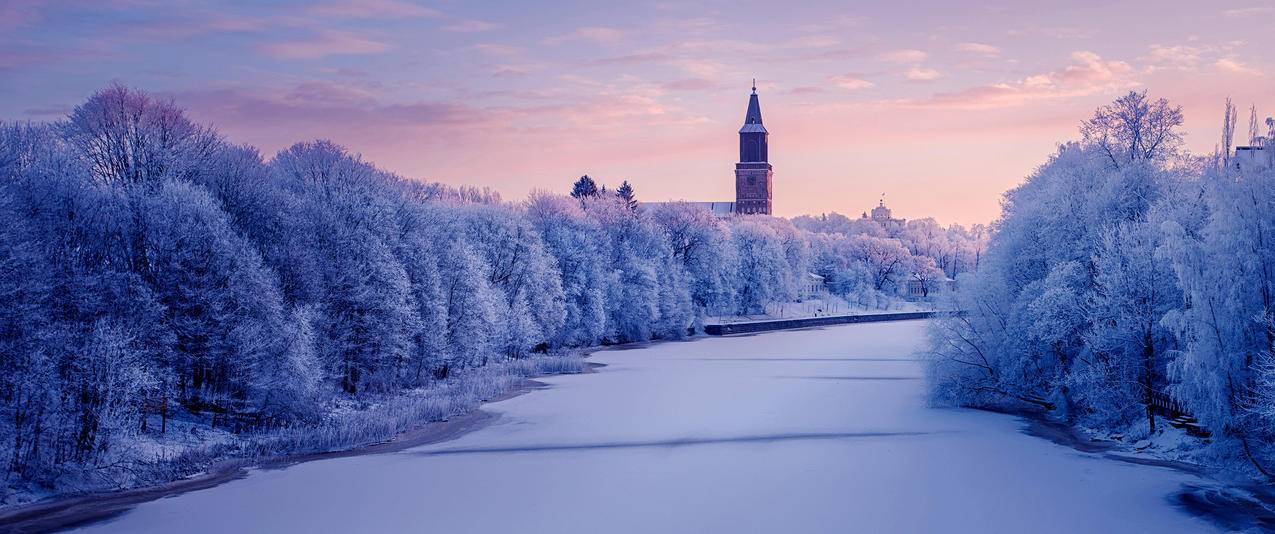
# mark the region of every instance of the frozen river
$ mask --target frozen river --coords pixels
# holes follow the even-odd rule
[[[585,532],[1202,532],[1213,527],[1175,508],[1167,498],[1193,477],[1176,471],[1104,459],[1023,434],[1020,419],[991,413],[926,408],[923,371],[913,352],[924,342],[924,321],[909,321],[658,344],[639,349],[596,352],[591,360],[607,365],[594,374],[542,378],[551,387],[483,407],[499,416],[492,424],[455,440],[400,452],[310,462],[279,470],[261,471],[214,488],[152,502],[87,530],[107,532]]]

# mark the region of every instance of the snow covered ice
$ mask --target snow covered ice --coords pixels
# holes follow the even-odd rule
[[[1128,464],[1082,453],[1019,432],[1023,422],[1013,417],[976,411],[926,408],[921,364],[912,353],[923,343],[924,322],[911,321],[657,344],[638,349],[602,351],[591,359],[607,365],[595,374],[546,377],[549,388],[484,407],[500,416],[494,424],[456,440],[396,453],[311,462],[281,470],[261,471],[219,487],[144,504],[117,519],[85,528],[93,532],[362,532],[383,531],[488,532],[1202,532],[1211,526],[1173,507],[1166,498],[1193,477],[1168,469]]]

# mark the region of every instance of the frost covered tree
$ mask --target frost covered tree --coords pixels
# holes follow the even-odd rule
[[[1086,143],[1065,145],[1020,186],[1006,194],[1003,214],[975,276],[962,277],[956,301],[970,313],[938,322],[932,347],[937,396],[948,401],[987,404],[1021,402],[1054,409],[1062,405],[1065,418],[1115,426],[1133,423],[1140,412],[1145,423],[1151,392],[1165,389],[1164,377],[1173,340],[1160,320],[1182,301],[1168,263],[1157,256],[1160,243],[1154,211],[1167,188],[1178,183],[1164,164],[1174,156],[1181,113],[1164,101],[1150,102],[1144,93],[1131,93],[1100,109],[1081,129]]]
[[[702,206],[686,203],[666,203],[653,208],[650,217],[663,231],[670,245],[673,258],[681,265],[689,277],[691,298],[699,313],[706,313],[710,310],[720,312],[732,306],[735,274],[734,267],[737,258],[723,223]]]
[[[734,288],[737,310],[743,314],[764,313],[766,304],[775,301],[782,301],[783,292],[787,286],[789,264],[784,259],[783,246],[779,236],[771,227],[753,220],[743,219],[732,224],[731,237],[735,248],[738,265]]]
[[[563,293],[563,325],[549,337],[554,346],[584,346],[598,343],[603,337],[607,319],[606,274],[609,261],[600,238],[602,230],[596,222],[585,214],[577,204],[565,198],[538,191],[528,201],[526,211],[530,223],[538,231],[547,251],[552,255],[561,278],[561,286]]]
[[[1182,136],[1179,130],[1184,119],[1180,106],[1173,106],[1165,99],[1149,100],[1146,92],[1131,92],[1098,109],[1092,118],[1082,123],[1081,133],[1086,143],[1095,146],[1110,164],[1118,168],[1140,161],[1158,161],[1170,155],[1181,145]]]
[[[95,178],[103,183],[124,185],[157,184],[162,177],[189,178],[213,152],[219,141],[213,132],[190,121],[173,102],[158,99],[146,93],[118,84],[114,84],[94,94],[83,104],[76,107],[62,126],[66,140],[74,146],[87,163]]]

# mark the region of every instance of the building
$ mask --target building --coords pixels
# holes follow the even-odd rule
[[[758,97],[754,81],[743,124],[739,131],[739,160],[735,165],[735,182],[736,198],[734,202],[726,201],[704,202],[683,202],[687,204],[699,205],[719,217],[727,217],[744,214],[772,214],[773,202],[772,188],[773,178],[773,169],[768,160],[768,132],[763,124]],[[643,209],[652,208],[669,202],[642,202],[639,206]]]
[[[862,219],[869,219],[879,224],[888,229],[903,228],[906,224],[906,219],[897,219],[892,217],[892,211],[884,205],[884,199],[879,200],[879,205],[871,210],[871,216],[866,212],[862,214]]]
[[[740,214],[761,214],[770,215],[772,211],[772,194],[773,168],[768,161],[768,132],[763,124],[758,97],[754,81],[743,125],[739,131],[739,160],[735,165],[736,188],[736,198],[735,213]]]
[[[1265,147],[1265,138],[1258,138],[1252,146],[1236,146],[1232,165],[1235,171],[1246,175],[1260,172],[1271,167],[1275,156]]]

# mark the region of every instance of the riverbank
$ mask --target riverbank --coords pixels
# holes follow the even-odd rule
[[[92,491],[53,497],[0,509],[0,532],[26,533],[56,531],[107,519],[126,512],[141,503],[211,488],[242,478],[254,469],[269,470],[320,460],[393,452],[454,439],[483,427],[496,419],[493,414],[480,410],[483,404],[510,399],[545,386],[537,378],[554,374],[571,374],[592,372],[597,365],[582,361],[587,354],[566,356],[541,356],[510,363],[507,367],[486,369],[477,376],[461,378],[469,382],[459,388],[475,396],[471,399],[454,399],[451,413],[405,425],[403,421],[389,423],[400,428],[385,438],[385,430],[364,436],[363,440],[352,445],[343,445],[329,436],[317,437],[323,430],[317,427],[311,430],[317,445],[307,445],[296,436],[268,435],[245,440],[242,450],[258,450],[257,454],[218,458],[210,462],[200,471],[163,483],[116,490]],[[300,448],[303,452],[272,454],[266,451],[283,447]],[[562,361],[563,357],[580,360],[577,364]]]
[[[1167,498],[1175,505],[1228,531],[1248,532],[1257,530],[1275,532],[1275,488],[1254,481],[1251,477],[1151,452],[1138,451],[1131,444],[1109,440],[1092,438],[1079,429],[1051,419],[1045,414],[1037,410],[1010,412],[998,410],[987,410],[994,413],[1016,416],[1024,422],[1023,433],[1046,440],[1084,453],[1099,455],[1107,459],[1138,465],[1170,469],[1200,478],[1200,483],[1186,484]],[[1171,430],[1181,439],[1194,439],[1181,430]]]

